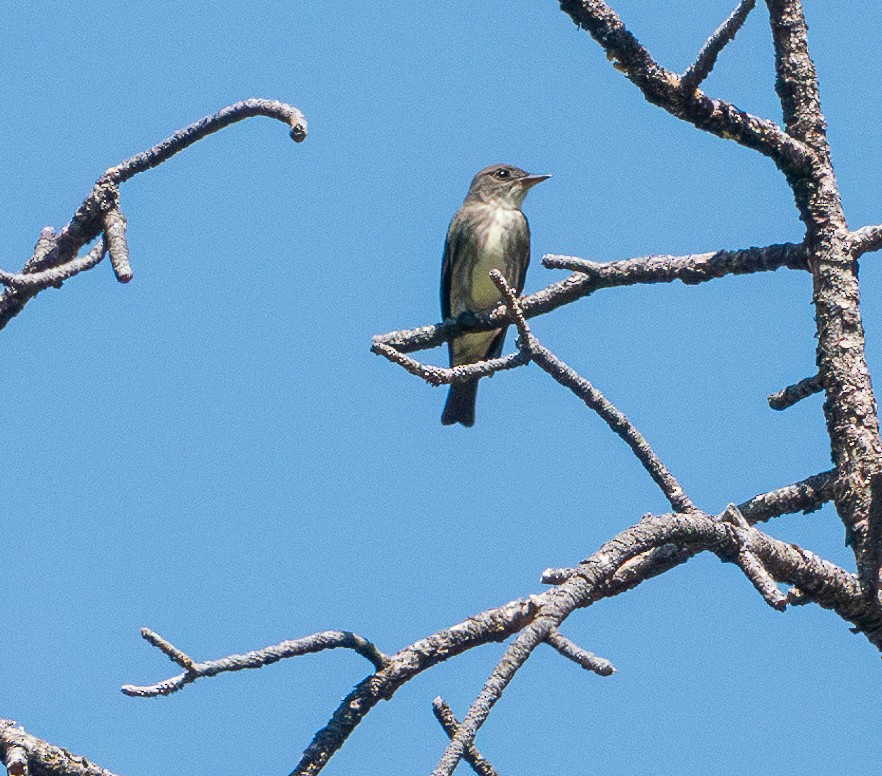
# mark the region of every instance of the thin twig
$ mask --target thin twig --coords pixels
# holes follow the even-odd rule
[[[616,672],[614,665],[608,660],[583,649],[566,637],[562,635],[557,628],[553,628],[550,632],[545,641],[563,656],[574,662],[583,668],[602,676],[609,676]]]
[[[565,269],[588,276],[594,283],[593,289],[639,284],[666,283],[678,280],[690,286],[731,275],[748,274],[785,268],[806,270],[807,250],[803,244],[783,243],[760,248],[756,247],[734,250],[725,250],[676,256],[668,255],[654,255],[604,263],[566,255],[550,254],[543,256],[542,265],[550,269]]]
[[[811,377],[803,379],[796,383],[768,396],[768,402],[770,407],[775,410],[782,411],[794,405],[800,401],[813,395],[823,391],[823,385],[820,375],[817,374]]]
[[[107,248],[105,240],[102,238],[86,255],[75,258],[65,264],[33,273],[11,274],[0,271],[0,283],[8,286],[15,291],[21,291],[32,295],[51,286],[57,286],[63,281],[83,271],[93,268],[104,258]]]
[[[195,672],[196,668],[196,662],[188,655],[155,632],[145,627],[141,629],[141,635],[144,640],[161,651],[173,662],[186,670],[189,674]]]
[[[528,343],[531,336],[530,330],[525,318],[517,293],[499,270],[493,269],[489,273],[492,280],[503,295],[508,310],[514,320],[519,337],[519,349],[529,353]]]
[[[448,704],[439,696],[432,701],[433,713],[449,738],[453,738],[459,728],[459,723]],[[473,744],[469,744],[463,751],[463,759],[471,766],[474,771],[482,776],[498,776],[498,773],[489,761],[484,758]]]
[[[781,590],[756,555],[749,550],[745,543],[732,559],[748,578],[770,607],[778,611],[785,611],[788,598]],[[740,528],[748,535],[752,529],[735,504],[729,504],[720,517],[721,520],[729,522]]]
[[[590,383],[533,338],[530,345],[532,360],[559,383],[569,389],[606,422],[610,429],[626,442],[653,480],[661,489],[675,511],[685,512],[695,508],[679,483],[656,454],[646,440],[622,412],[607,400],[605,396]]]
[[[284,659],[339,648],[350,649],[368,660],[378,671],[384,667],[388,658],[370,642],[354,633],[339,631],[327,631],[242,654],[234,654],[220,659],[199,663],[195,662],[187,655],[157,634],[145,628],[141,632],[144,639],[158,648],[177,664],[185,668],[185,673],[152,685],[142,686],[125,684],[121,689],[124,694],[135,697],[153,697],[172,694],[200,678],[214,676],[221,673],[249,669],[261,668]]]
[[[453,369],[446,369],[422,364],[375,339],[372,349],[416,375],[433,384],[465,379],[474,375],[482,376],[497,371],[501,368],[511,368],[533,360],[557,381],[574,392],[587,406],[598,414],[616,434],[626,442],[676,511],[688,511],[694,507],[685,492],[632,423],[588,381],[583,378],[539,343],[531,333],[514,290],[499,271],[493,270],[490,275],[504,297],[506,309],[517,327],[519,334],[519,351],[512,356]]]
[[[181,129],[145,151],[139,153],[108,169],[100,178],[99,182],[110,181],[118,184],[131,179],[134,175],[157,166],[194,143],[235,123],[252,117],[261,116],[276,119],[290,126],[290,136],[297,143],[303,142],[307,135],[307,122],[302,113],[293,106],[274,100],[252,98],[232,104]]]
[[[755,5],[755,0],[742,0],[730,15],[709,38],[700,51],[692,65],[687,69],[681,77],[681,87],[686,93],[690,93],[706,79],[712,70],[720,53],[725,46],[732,41]]]
[[[370,350],[401,366],[407,371],[434,386],[446,384],[457,384],[472,381],[477,378],[484,377],[503,371],[527,364],[529,358],[521,351],[506,356],[448,368],[424,364],[410,357],[394,348],[381,342],[375,342]]]

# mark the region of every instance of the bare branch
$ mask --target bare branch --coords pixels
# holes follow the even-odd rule
[[[744,550],[735,555],[734,561],[748,578],[769,606],[777,611],[785,611],[787,604],[788,598],[781,590],[759,560],[751,552]]]
[[[787,603],[787,596],[783,594],[760,560],[745,545],[739,549],[737,553],[732,559],[741,569],[764,599],[772,608],[778,611],[785,611]],[[740,528],[749,536],[752,529],[736,505],[730,503],[719,519],[730,523]]]
[[[118,208],[113,208],[104,215],[104,228],[111,264],[118,281],[122,283],[130,282],[133,276],[129,256],[129,252],[126,234],[126,218]]]
[[[47,227],[42,232],[31,258],[20,275],[5,273],[0,277],[0,282],[9,286],[0,296],[0,330],[45,286],[38,282],[20,281],[19,278],[51,269],[61,269],[72,261],[82,247],[96,238],[105,230],[107,214],[118,207],[118,185],[139,173],[154,167],[201,139],[234,123],[253,116],[265,116],[279,120],[291,127],[291,138],[300,143],[306,138],[307,124],[299,110],[281,102],[257,99],[249,99],[229,106],[186,127],[152,147],[105,171],[67,225],[58,234]],[[115,231],[114,253],[119,257],[120,279],[126,277],[126,263],[121,259],[119,236],[120,221],[111,216]],[[90,267],[77,267],[77,272]],[[61,276],[62,280],[76,272]]]
[[[503,640],[519,631],[533,618],[545,599],[544,595],[513,601],[500,607],[485,611],[451,627],[412,644],[389,658],[384,668],[361,682],[344,698],[325,727],[316,734],[291,776],[314,776],[320,772],[329,759],[341,746],[361,721],[379,701],[390,699],[398,688],[423,671],[477,646]]]
[[[806,270],[807,248],[801,244],[785,243],[758,248],[754,247],[738,250],[724,250],[679,256],[664,255],[643,257],[605,263],[596,262],[574,257],[550,254],[543,257],[542,262],[545,267],[565,269],[585,275],[593,281],[590,293],[601,288],[652,283],[666,283],[679,280],[688,285],[698,284],[733,274],[750,274],[762,271],[773,271],[783,267]]]
[[[144,627],[141,634],[147,641],[161,650],[176,663],[186,669],[184,673],[155,684],[146,686],[124,685],[121,689],[124,694],[135,697],[152,697],[171,694],[200,678],[214,676],[221,673],[246,669],[261,668],[284,659],[339,648],[351,649],[368,660],[379,670],[385,665],[387,658],[370,642],[354,633],[339,631],[326,631],[296,640],[291,640],[259,650],[241,654],[235,654],[216,660],[198,663],[163,638]]]
[[[787,243],[765,247],[678,256],[651,256],[606,263],[591,262],[574,257],[550,255],[543,258],[543,264],[548,267],[572,268],[576,273],[537,292],[520,298],[519,304],[525,318],[532,318],[576,301],[601,289],[642,284],[667,283],[679,280],[688,284],[702,283],[732,274],[746,274],[783,268],[806,269],[807,249],[802,245]],[[464,316],[433,325],[374,336],[374,342],[391,346],[401,352],[411,352],[438,346],[454,336],[467,331],[483,331],[498,328],[509,320],[507,306],[502,304],[489,314]]]
[[[27,733],[12,720],[0,719],[0,759],[5,765],[12,776],[100,776],[115,776],[114,774],[83,757],[72,753]]]
[[[676,511],[686,511],[694,507],[677,481],[654,452],[649,444],[628,419],[591,384],[540,344],[531,334],[515,293],[500,272],[492,270],[491,277],[505,297],[506,308],[519,330],[519,352],[513,356],[447,369],[425,365],[403,355],[393,348],[375,339],[372,350],[401,365],[410,372],[434,384],[463,380],[467,377],[480,376],[535,360],[539,366],[561,384],[573,391],[587,406],[598,414],[616,434],[626,442]]]
[[[780,411],[787,409],[802,400],[823,391],[823,385],[819,374],[806,378],[775,393],[769,395],[768,400],[769,405],[772,409]]]
[[[375,342],[370,350],[401,366],[407,371],[434,386],[445,384],[456,384],[466,382],[527,364],[529,360],[528,355],[522,351],[503,357],[447,368],[424,364],[381,342]]]
[[[815,475],[799,482],[754,497],[738,506],[738,510],[750,526],[782,515],[798,512],[810,513],[833,499],[834,470]],[[672,544],[666,544],[641,554],[622,565],[610,581],[611,595],[621,593],[648,579],[661,574],[687,561],[697,553],[691,548],[682,548]],[[549,568],[542,572],[541,581],[546,584],[560,584],[577,572],[575,568]]]
[[[726,139],[732,139],[769,157],[782,169],[792,171],[806,168],[810,161],[810,154],[804,145],[786,133],[772,121],[749,114],[723,100],[712,99],[699,90],[684,91],[679,75],[660,66],[630,32],[616,13],[603,0],[560,0],[561,9],[570,16],[577,26],[588,31],[604,50],[608,58],[638,87],[649,102],[661,107],[675,116],[701,129]]]
[[[661,489],[675,511],[684,512],[695,508],[681,486],[653,450],[649,444],[623,413],[610,402],[587,380],[579,375],[566,364],[533,339],[530,345],[532,360],[562,385],[568,388],[605,421],[612,431],[626,442],[653,480]]]
[[[825,503],[833,500],[833,492],[836,479],[836,472],[832,470],[809,477],[796,483],[754,497],[737,507],[749,524],[766,521],[775,517],[798,512],[809,513],[817,510]]]
[[[866,226],[851,233],[851,237],[852,251],[855,258],[857,258],[868,252],[874,252],[882,249],[882,225],[875,225],[873,226]]]
[[[602,676],[611,676],[616,670],[611,662],[588,651],[583,649],[569,639],[562,635],[558,629],[554,628],[550,632],[545,641],[562,655],[587,670]]]
[[[712,70],[720,53],[725,46],[732,41],[755,5],[755,0],[742,0],[729,17],[717,29],[710,37],[700,51],[695,61],[684,73],[681,78],[681,86],[685,92],[691,92],[701,84],[708,76]]]
[[[470,743],[511,680],[536,647],[577,608],[588,606],[610,593],[608,580],[628,561],[655,548],[670,545],[697,552],[707,549],[724,558],[732,558],[743,550],[754,555],[773,579],[799,587],[819,605],[836,610],[843,618],[855,624],[877,648],[882,648],[882,612],[867,601],[855,576],[799,547],[776,540],[754,528],[745,529],[697,511],[645,518],[608,542],[593,555],[581,563],[576,571],[558,587],[549,592],[532,622],[526,625],[497,664],[431,776],[450,776],[461,756],[464,747]]]
[[[302,113],[295,107],[278,101],[253,98],[232,104],[181,129],[152,147],[108,169],[100,178],[99,182],[110,181],[118,184],[131,179],[134,175],[157,166],[194,143],[232,124],[252,117],[261,116],[275,119],[289,125],[291,138],[298,143],[303,142],[307,135],[307,122]]]
[[[867,365],[852,233],[848,229],[831,158],[824,115],[821,110],[818,80],[808,49],[806,21],[801,0],[767,0],[775,54],[776,90],[779,96],[788,133],[810,148],[816,161],[801,174],[788,177],[801,218],[806,227],[814,285],[813,290],[817,330],[817,362],[825,393],[824,409],[832,455],[838,474],[835,502],[856,558],[860,579],[867,589],[873,588],[880,569],[868,563],[867,556],[875,553],[869,546],[869,536],[882,533],[878,527],[870,525],[870,478],[882,468],[882,450],[876,404]]]
[[[8,290],[5,294],[14,294],[20,291],[32,295],[51,286],[58,286],[63,281],[83,271],[90,269],[100,263],[106,253],[106,242],[102,238],[85,256],[77,257],[62,265],[54,267],[38,272],[17,274],[15,275],[0,271],[0,283],[9,286],[12,290]],[[2,306],[2,301],[5,296],[0,296],[0,306]]]
[[[449,706],[439,695],[433,701],[433,712],[436,718],[451,740],[459,728],[459,724]],[[471,743],[463,750],[463,759],[481,776],[498,776],[497,772],[489,761],[484,758]]]

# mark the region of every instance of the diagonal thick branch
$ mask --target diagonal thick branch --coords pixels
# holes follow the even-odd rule
[[[491,696],[482,695],[476,705],[488,712],[502,690],[534,648],[546,640],[572,611],[632,588],[654,575],[648,567],[624,584],[615,581],[632,560],[671,545],[689,550],[692,555],[706,550],[728,559],[745,549],[753,554],[777,582],[799,586],[807,600],[833,610],[857,627],[875,645],[882,649],[882,618],[862,594],[855,576],[799,547],[772,538],[754,528],[744,529],[700,512],[649,517],[617,535],[576,568],[574,575],[552,590],[482,612],[457,625],[419,641],[390,657],[385,667],[360,682],[342,702],[325,728],[318,732],[291,776],[313,776],[318,773],[380,699],[390,699],[401,686],[422,672],[469,649],[519,634],[494,676]],[[480,726],[471,710],[451,743],[460,756]],[[776,497],[769,494],[759,501],[776,502]]]
[[[727,101],[710,98],[698,89],[684,89],[680,76],[658,64],[627,28],[617,14],[602,0],[561,0],[560,7],[577,26],[588,31],[604,50],[608,58],[640,89],[647,101],[661,107],[675,116],[701,129],[726,139],[732,139],[771,158],[781,169],[790,170],[804,169],[811,162],[811,153],[801,142],[785,132],[773,122],[742,111]]]
[[[855,576],[797,546],[778,541],[750,526],[742,527],[696,511],[646,518],[609,541],[593,555],[581,563],[570,578],[549,593],[529,624],[525,626],[497,664],[431,776],[451,776],[466,746],[474,741],[475,735],[510,682],[538,645],[576,609],[588,606],[608,594],[608,582],[629,561],[654,549],[669,545],[698,552],[711,551],[727,561],[744,552],[754,556],[771,578],[778,582],[798,586],[801,594],[825,608],[830,608],[852,623],[878,648],[882,649],[882,615],[865,597]]]

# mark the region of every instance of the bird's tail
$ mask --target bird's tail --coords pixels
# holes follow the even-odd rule
[[[464,426],[469,427],[473,426],[475,421],[475,410],[478,382],[474,381],[451,386],[441,419],[442,425],[449,425],[460,423]]]

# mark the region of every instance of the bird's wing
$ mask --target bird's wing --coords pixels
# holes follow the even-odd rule
[[[454,228],[460,215],[458,211],[449,225],[445,242],[442,266],[441,301],[442,318],[447,320],[451,315],[451,288],[453,273],[453,266],[460,249],[462,241],[460,237],[461,230]]]

